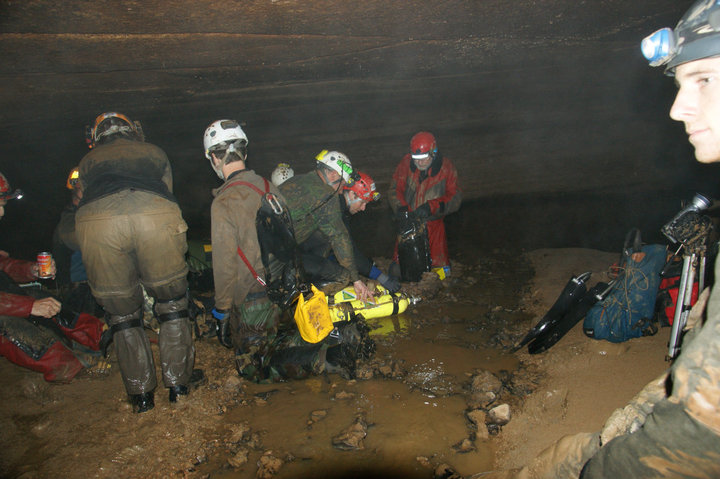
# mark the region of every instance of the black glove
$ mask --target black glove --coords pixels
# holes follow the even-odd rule
[[[400,290],[400,283],[399,279],[393,276],[383,273],[381,273],[377,278],[378,282],[384,287],[391,293],[395,293]]]
[[[424,203],[410,213],[410,214],[420,221],[426,221],[432,214],[430,206],[428,203]]]
[[[212,314],[216,321],[216,334],[220,343],[227,348],[232,348],[231,332],[229,322],[229,314],[227,311],[214,309],[213,307]]]

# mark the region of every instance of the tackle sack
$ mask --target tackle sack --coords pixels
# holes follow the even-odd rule
[[[419,282],[423,273],[431,270],[431,260],[428,233],[426,224],[422,222],[412,221],[409,217],[406,211],[403,219],[398,226],[398,259],[400,267],[402,281],[409,282]]]
[[[313,285],[311,285],[311,291],[306,299],[305,294],[300,294],[298,297],[294,318],[299,331],[303,339],[310,343],[318,343],[327,337],[330,332],[334,329],[334,325],[330,316],[327,299],[325,294]]]
[[[672,276],[674,277],[663,278],[660,283],[656,301],[656,319],[661,326],[672,326],[673,324],[679,290],[680,276]],[[692,288],[690,306],[694,305],[697,300],[699,293],[699,283],[695,281]]]
[[[666,262],[666,249],[664,245],[654,244],[624,250],[618,277],[615,281],[613,290],[600,302],[596,304],[588,311],[583,324],[583,331],[588,337],[607,340],[611,342],[622,342],[632,338],[655,334],[658,330],[654,320],[655,302],[660,281],[660,274]],[[634,254],[640,252],[644,255],[636,255],[633,260]]]

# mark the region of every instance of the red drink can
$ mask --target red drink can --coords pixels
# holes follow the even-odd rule
[[[52,256],[50,252],[41,252],[37,254],[38,273],[38,277],[43,279],[52,278]]]

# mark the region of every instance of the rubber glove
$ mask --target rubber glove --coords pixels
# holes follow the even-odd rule
[[[216,321],[216,334],[220,343],[227,348],[232,348],[231,334],[229,324],[229,312],[226,310],[218,310],[213,307],[212,314]]]

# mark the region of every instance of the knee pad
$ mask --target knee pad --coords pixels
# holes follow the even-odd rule
[[[124,315],[118,315],[110,314],[106,316],[106,321],[113,335],[120,331],[131,328],[143,328],[142,315],[142,307],[132,313]]]
[[[161,323],[184,318],[189,320],[188,299],[186,294],[169,300],[165,300],[157,299],[155,303],[154,310],[159,322]]]

